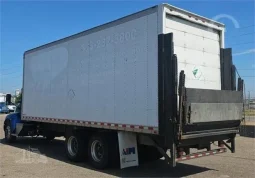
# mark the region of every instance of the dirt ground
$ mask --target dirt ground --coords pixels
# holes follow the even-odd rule
[[[3,141],[4,133],[2,127],[5,115],[0,115],[0,173],[1,177],[5,177],[12,178],[12,177],[27,178],[45,177],[50,178],[65,178],[70,177],[74,178],[79,177],[155,177],[219,177],[223,178],[232,177],[255,177],[255,136],[254,132],[255,128],[255,124],[251,124],[247,126],[242,127],[242,136],[238,136],[236,139],[236,153],[232,154],[229,150],[227,153],[181,162],[183,163],[178,163],[176,168],[171,168],[162,160],[142,165],[138,167],[129,168],[121,170],[119,169],[109,169],[101,171],[95,170],[89,166],[86,162],[80,163],[75,163],[69,162],[65,156],[64,149],[64,138],[58,138],[51,142],[46,141],[42,138],[19,138],[15,144],[8,145]]]

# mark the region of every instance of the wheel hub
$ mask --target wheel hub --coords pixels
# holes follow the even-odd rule
[[[73,136],[71,136],[68,140],[68,151],[71,156],[75,156],[78,152],[78,143],[77,139]]]
[[[96,140],[92,142],[91,147],[91,154],[94,161],[99,162],[103,159],[104,151],[104,149],[102,143],[98,140]]]
[[[11,129],[9,125],[7,127],[6,125],[5,133],[5,137],[8,139],[10,139],[11,135]]]

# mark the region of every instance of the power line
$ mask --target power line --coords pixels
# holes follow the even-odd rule
[[[20,65],[15,65],[8,68],[1,68],[0,67],[1,71],[5,71],[11,69],[19,67],[22,67],[22,65],[18,64]]]
[[[5,73],[1,73],[0,77],[3,76],[9,75],[13,74],[20,73],[20,71],[15,71],[17,72]]]
[[[228,46],[238,46],[248,44],[255,44],[254,40],[253,42],[249,42],[241,43],[231,44]]]
[[[242,29],[248,29],[246,28],[254,27],[255,26],[254,23],[253,25],[243,26],[245,27],[235,28],[239,33]],[[228,33],[232,34],[236,32],[235,31],[231,31]],[[237,36],[238,36],[238,35],[237,34]],[[255,28],[254,28],[254,29],[255,29]]]
[[[7,63],[3,63],[2,61],[1,66],[2,67],[6,65],[8,66],[9,65],[18,65],[16,64],[22,65],[23,61],[22,63],[15,62]]]
[[[6,88],[13,88],[11,89],[16,88],[14,89],[21,88],[22,87],[22,83],[21,85],[10,86],[6,86]]]
[[[243,29],[249,28],[255,26],[255,24],[251,25],[250,25],[238,28],[234,28],[238,30]]]
[[[235,66],[235,70],[237,74],[239,77],[240,79],[241,77],[237,69],[236,68]]]
[[[254,24],[252,25],[251,25],[239,28],[237,29],[243,29],[248,28],[254,26],[255,26],[255,24]]]
[[[243,34],[230,36],[226,37],[227,38],[234,37],[247,36],[245,35],[255,34],[255,32],[251,32],[249,33],[245,33]]]
[[[8,79],[6,78],[10,79],[15,78],[19,78],[24,76],[22,75],[16,75],[14,76],[9,76],[11,77],[7,76],[9,77],[4,77],[0,78],[0,81],[4,82],[6,80]]]

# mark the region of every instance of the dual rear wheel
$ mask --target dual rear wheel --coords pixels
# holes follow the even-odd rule
[[[87,158],[92,166],[98,169],[103,169],[111,165],[117,161],[118,159],[118,153],[117,140],[115,134],[106,134],[100,133],[102,134],[96,134],[87,139],[82,139],[80,135],[78,134],[72,134],[66,138],[66,153],[69,160],[74,161],[81,161]]]

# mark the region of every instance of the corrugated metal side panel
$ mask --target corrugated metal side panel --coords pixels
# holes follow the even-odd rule
[[[157,45],[158,31],[158,14],[155,12],[124,23],[101,30],[94,33],[76,38],[31,52],[25,55],[24,66],[24,84],[23,117],[31,117],[65,119],[79,121],[85,121],[137,125],[158,127],[158,90],[157,61],[158,49]]]

